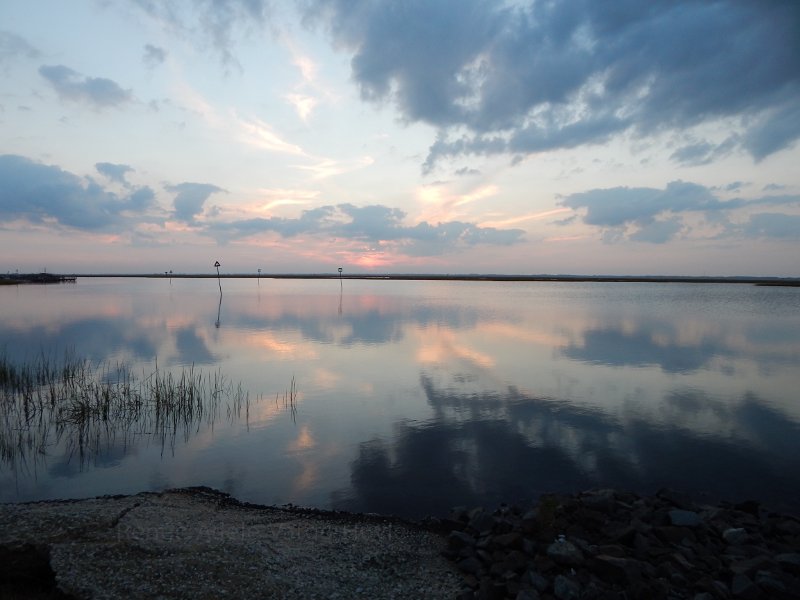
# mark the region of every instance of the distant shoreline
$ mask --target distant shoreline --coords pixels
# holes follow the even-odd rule
[[[290,274],[268,273],[257,274],[249,273],[231,273],[227,274],[205,273],[201,274],[179,273],[166,274],[162,273],[137,274],[123,273],[74,273],[70,274],[20,274],[0,276],[0,284],[41,283],[73,282],[78,278],[140,278],[185,279],[286,279],[314,280],[318,279],[420,281],[519,282],[566,282],[642,283],[721,283],[784,287],[800,287],[800,278],[740,276],[654,276],[594,275],[545,275],[455,274],[366,274],[304,273]]]
[[[730,283],[772,286],[800,287],[800,278],[741,276],[720,277],[710,276],[637,276],[603,275],[545,275],[455,274],[341,274],[332,273],[302,274],[288,274],[264,273],[260,274],[242,273],[220,274],[213,273],[203,274],[188,274],[178,273],[168,274],[154,273],[152,274],[73,274],[68,277],[170,278],[185,279],[223,278],[228,279],[304,279],[308,280],[321,279],[424,281],[480,281],[503,282],[571,282],[670,283]]]

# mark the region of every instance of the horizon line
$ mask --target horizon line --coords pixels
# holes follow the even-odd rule
[[[107,272],[71,273],[41,272],[39,273],[8,273],[0,277],[13,279],[34,276],[75,277],[97,278],[101,277],[128,278],[175,278],[276,279],[338,279],[361,280],[403,280],[502,281],[546,281],[651,282],[741,282],[748,283],[769,282],[800,283],[800,276],[711,275],[630,275],[608,274],[595,275],[579,274],[511,274],[485,273],[348,273],[327,272],[307,273],[254,273],[250,272],[228,273],[157,272],[143,273],[119,273]]]

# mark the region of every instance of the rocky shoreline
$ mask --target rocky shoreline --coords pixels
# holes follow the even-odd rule
[[[446,555],[458,565],[471,589],[460,598],[513,598],[517,600],[630,599],[752,600],[800,598],[800,519],[764,510],[756,501],[702,507],[680,493],[664,489],[651,498],[612,490],[594,490],[570,496],[545,495],[530,511],[507,506],[491,513],[483,509],[457,509],[446,524],[450,530]]]
[[[680,493],[664,490],[650,497],[615,490],[594,490],[572,495],[544,495],[533,508],[503,506],[495,510],[455,508],[450,518],[414,522],[388,517],[283,507],[264,507],[242,503],[221,492],[203,487],[82,500],[0,505],[0,598],[389,598],[557,600],[590,599],[616,600],[631,599],[747,600],[800,598],[800,518],[768,511],[755,502],[699,506]]]

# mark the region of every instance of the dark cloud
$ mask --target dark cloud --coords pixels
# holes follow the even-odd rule
[[[473,168],[464,167],[455,171],[455,175],[460,176],[464,176],[479,175],[480,171]]]
[[[683,130],[721,117],[740,122],[744,137],[728,140],[728,146],[740,145],[759,160],[794,143],[800,136],[800,109],[796,100],[800,91],[800,5],[790,1],[757,2],[688,0],[648,2],[613,0],[600,3],[590,0],[502,3],[491,0],[415,0],[403,3],[312,0],[304,4],[307,23],[325,23],[335,43],[352,51],[351,72],[365,100],[394,102],[408,122],[425,122],[440,129],[425,166],[430,169],[440,157],[468,154],[524,154],[601,142],[625,130],[644,135],[666,129]],[[677,152],[676,160],[711,160],[726,149],[707,142]]]
[[[677,217],[673,218],[658,220],[640,226],[638,230],[629,237],[633,241],[639,241],[660,244],[668,242],[684,229],[683,220]]]
[[[40,52],[26,41],[25,39],[13,33],[6,31],[0,31],[0,65],[5,61],[20,57],[35,59],[40,57]]]
[[[706,141],[698,142],[684,146],[673,152],[670,158],[680,164],[687,166],[696,166],[708,164],[731,153],[739,142],[739,136],[731,136],[719,144],[713,144]]]
[[[779,213],[759,213],[750,216],[749,221],[743,226],[742,231],[748,237],[768,238],[789,240],[800,241],[800,215],[790,215]]]
[[[582,211],[582,219],[585,224],[603,229],[603,239],[608,242],[616,242],[625,239],[655,243],[665,243],[687,228],[681,215],[685,213],[701,214],[710,221],[726,223],[725,215],[737,209],[760,206],[786,206],[800,204],[800,195],[777,195],[751,199],[736,198],[722,201],[709,188],[689,182],[675,181],[668,184],[665,189],[623,187],[592,190],[571,195],[561,200],[560,205]],[[758,235],[768,237],[784,238],[791,237],[785,227],[779,224],[778,213],[744,227],[728,224],[725,235]],[[787,228],[799,217],[783,214]],[[738,182],[726,187],[728,191],[738,189],[742,184]]]
[[[585,209],[584,222],[591,225],[613,227],[631,223],[649,223],[657,216],[669,212],[717,210],[726,205],[720,201],[706,188],[700,185],[681,181],[675,181],[668,184],[664,190],[649,188],[630,188],[624,187],[594,190],[573,194],[564,199],[560,204],[575,209]],[[739,203],[728,203],[731,208]]]
[[[213,193],[224,192],[222,188],[210,184],[185,182],[172,186],[165,186],[168,191],[176,194],[174,201],[174,217],[185,222],[193,222],[196,215],[202,212],[204,203]]]
[[[95,167],[99,173],[111,180],[124,185],[129,185],[125,179],[126,173],[134,171],[132,167],[122,164],[117,164],[105,162],[100,162],[95,164]]]
[[[155,194],[151,188],[144,186],[134,190],[127,196],[123,206],[123,210],[140,213],[155,205]]]
[[[736,181],[728,184],[722,188],[726,191],[737,191],[748,185],[744,182]]]
[[[144,46],[143,63],[144,61],[145,66],[152,69],[160,65],[166,60],[167,52],[165,49],[148,44]]]
[[[771,154],[789,146],[800,137],[800,103],[796,99],[782,107],[778,108],[749,128],[743,144],[756,160],[762,160]]]
[[[216,49],[220,52],[224,64],[237,62],[231,51],[231,47],[237,31],[246,30],[253,25],[260,26],[264,25],[269,12],[269,3],[264,0],[198,0],[196,3],[202,10],[200,19],[203,27],[210,36]]]
[[[106,190],[90,178],[81,178],[56,166],[46,165],[15,155],[0,155],[0,222],[20,219],[33,223],[49,223],[84,230],[108,230],[125,229],[128,222],[121,213],[125,211],[141,211],[150,206],[154,199],[154,194],[149,187],[137,188],[128,195],[120,196]]]
[[[319,234],[361,241],[372,244],[388,241],[401,243],[405,252],[414,255],[435,255],[460,247],[480,244],[511,245],[521,241],[525,231],[517,229],[499,229],[456,221],[434,224],[423,222],[411,227],[403,223],[406,213],[399,209],[378,205],[359,207],[349,204],[341,204],[337,206],[325,206],[303,212],[298,219],[272,217],[213,224],[208,228],[208,232],[224,240],[271,232],[289,237],[303,233]]]
[[[133,0],[134,3],[151,16],[161,21],[171,30],[185,36],[201,35],[203,39],[202,46],[208,46],[207,39],[216,52],[218,52],[224,65],[240,66],[233,51],[235,41],[250,32],[263,30],[271,12],[268,0],[195,0],[190,3],[192,9],[186,13],[182,12],[180,6],[175,3],[156,0]],[[148,53],[145,58],[147,64]]]
[[[132,94],[130,90],[124,90],[115,82],[109,79],[86,77],[63,65],[50,66],[44,65],[39,68],[39,74],[50,83],[61,98],[78,102],[85,102],[97,108],[113,107],[121,105],[132,100]]]

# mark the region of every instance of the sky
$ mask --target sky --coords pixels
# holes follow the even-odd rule
[[[3,0],[0,9],[0,272],[212,273],[217,260],[226,273],[364,273],[707,275],[800,276],[800,4],[795,0],[125,0]]]

